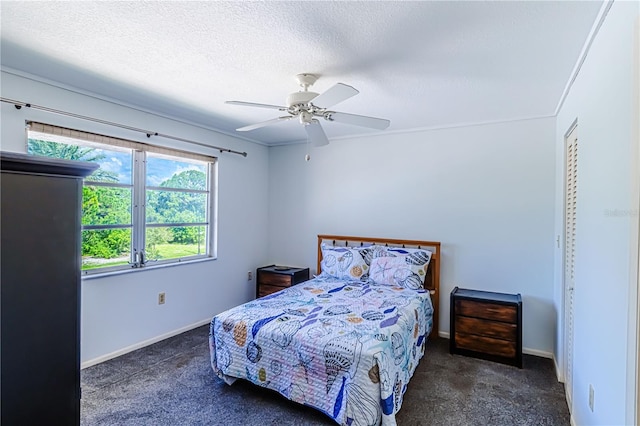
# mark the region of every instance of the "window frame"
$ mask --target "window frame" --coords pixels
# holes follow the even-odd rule
[[[45,124],[32,122],[27,122],[25,137],[26,152],[35,156],[39,154],[29,153],[29,139],[37,139],[30,137],[30,127],[34,125],[38,128],[33,132],[52,135],[52,142],[56,142],[56,135],[73,141],[67,144],[109,150],[127,150],[131,152],[131,182],[128,184],[93,181],[87,178],[83,179],[83,185],[100,187],[131,188],[131,197],[130,226],[120,224],[114,225],[82,225],[81,230],[131,229],[131,239],[128,265],[124,264],[86,269],[80,269],[81,276],[86,277],[117,273],[123,273],[216,259],[217,217],[217,200],[218,196],[217,173],[217,157],[210,156],[133,141]],[[148,224],[146,220],[147,190],[156,190],[187,193],[197,193],[206,194],[204,222],[185,223],[167,222],[169,223]],[[205,226],[205,253],[165,259],[147,259],[146,254],[146,230],[157,226],[170,228],[178,226]],[[198,163],[205,166],[206,170],[205,190],[200,190],[147,186],[147,153],[154,154],[166,159],[185,162]]]

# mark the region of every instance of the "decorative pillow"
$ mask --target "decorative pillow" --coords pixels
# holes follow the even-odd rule
[[[392,256],[375,258],[371,261],[370,270],[370,280],[377,284],[390,285],[395,285],[412,289],[418,289],[424,286],[424,281],[432,253],[426,250],[416,249],[410,249],[412,252],[402,255],[397,251],[390,250],[389,252]],[[397,256],[393,257],[397,252]]]
[[[424,281],[432,255],[431,251],[423,249],[413,248],[386,247],[386,249],[389,256],[407,256],[408,258],[406,261],[412,265],[412,271],[421,276]]]
[[[323,244],[321,246],[322,253],[321,270],[323,275],[328,275],[339,279],[366,280],[369,270],[369,266],[360,253],[361,248],[345,247],[339,247]]]
[[[411,254],[422,253],[426,253],[430,260],[432,254],[429,250],[418,248],[414,248],[392,247],[382,247],[389,253],[388,257],[393,255],[398,256],[402,256]]]
[[[372,245],[370,246],[357,248],[364,260],[367,265],[370,266],[372,260],[378,257],[386,257],[395,256],[388,253],[386,247],[377,245]]]

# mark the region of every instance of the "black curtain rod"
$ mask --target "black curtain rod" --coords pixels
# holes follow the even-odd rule
[[[31,108],[66,116],[77,118],[102,124],[104,124],[146,134],[148,139],[152,136],[156,136],[171,139],[196,145],[217,150],[221,152],[227,152],[240,155],[247,158],[247,153],[233,150],[231,149],[210,145],[203,143],[182,138],[151,131],[103,120],[81,115],[51,108],[0,97],[0,101],[13,104],[17,110],[23,107]]]

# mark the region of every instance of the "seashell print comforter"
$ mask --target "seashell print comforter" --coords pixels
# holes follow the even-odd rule
[[[395,414],[400,409],[407,384],[424,353],[426,340],[432,328],[433,307],[428,291],[378,285],[356,281],[341,281],[334,278],[317,277],[311,280],[236,307],[214,317],[211,322],[209,341],[212,368],[219,377],[229,384],[240,378],[279,392],[290,400],[313,407],[323,412],[340,425],[396,425]]]

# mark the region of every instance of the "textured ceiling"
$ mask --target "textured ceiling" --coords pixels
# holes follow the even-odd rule
[[[287,94],[299,90],[294,76],[303,72],[321,75],[312,90],[320,93],[339,81],[357,88],[361,93],[331,108],[338,111],[391,119],[391,125],[386,132],[518,119],[553,115],[599,10],[602,2],[541,1],[495,2],[322,2],[170,2],[148,1],[17,2],[4,0],[0,3],[2,47],[1,64],[4,70],[31,74],[86,91],[233,134],[235,128],[283,115],[279,111],[224,104],[225,99],[284,105]],[[268,145],[306,140],[302,126],[293,120],[239,135]],[[322,122],[329,138],[380,132],[344,124]]]

